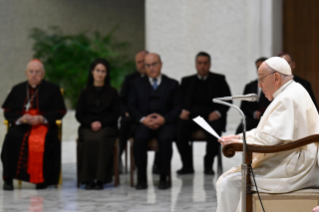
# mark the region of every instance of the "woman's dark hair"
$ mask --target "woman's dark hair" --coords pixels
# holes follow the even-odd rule
[[[104,86],[106,85],[110,85],[110,68],[109,64],[107,60],[102,58],[96,58],[90,65],[89,74],[87,82],[87,86],[90,86],[94,84],[94,80],[92,72],[98,64],[101,64],[105,66],[107,72],[107,76],[105,78],[104,82]]]

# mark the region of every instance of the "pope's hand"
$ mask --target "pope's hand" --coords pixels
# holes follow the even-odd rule
[[[313,209],[311,212],[319,212],[319,206],[318,206],[314,208]]]
[[[223,146],[227,145],[225,144],[234,143],[239,143],[241,139],[240,138],[238,135],[231,135],[227,136],[221,137],[224,141],[218,140],[221,144]]]

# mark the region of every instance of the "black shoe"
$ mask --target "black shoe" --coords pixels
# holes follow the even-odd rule
[[[85,184],[85,188],[83,189],[87,190],[91,190],[95,188],[95,184],[94,181],[90,181],[92,182],[89,182]]]
[[[213,170],[211,169],[207,169],[204,171],[205,175],[214,175],[215,174]]]
[[[142,190],[147,189],[148,186],[147,186],[146,182],[139,182],[136,187],[136,190]]]
[[[190,169],[192,168],[188,169],[183,168],[179,170],[178,169],[177,174],[180,175],[193,174],[194,173],[194,169]]]
[[[13,181],[11,180],[6,180],[4,181],[3,190],[10,191],[14,190],[13,183]]]
[[[154,164],[152,168],[152,173],[155,174],[160,174],[160,171],[157,165]]]
[[[41,184],[37,184],[36,187],[37,190],[46,189],[47,187],[48,186],[44,183],[39,183]]]
[[[94,189],[97,190],[103,190],[104,188],[104,184],[102,182],[98,181],[97,182],[95,185]]]
[[[169,189],[171,186],[169,182],[167,181],[160,181],[159,184],[158,188],[162,190]]]

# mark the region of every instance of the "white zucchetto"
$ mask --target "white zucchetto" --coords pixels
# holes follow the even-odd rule
[[[269,67],[278,72],[284,75],[292,75],[292,72],[290,66],[286,60],[280,57],[272,57],[268,59],[265,62]]]

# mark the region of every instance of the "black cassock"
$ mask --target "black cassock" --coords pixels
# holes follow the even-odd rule
[[[27,82],[23,82],[13,87],[2,106],[5,118],[9,121],[9,128],[4,141],[1,154],[1,158],[3,165],[3,179],[17,179],[34,183],[40,183],[44,182],[48,185],[58,184],[61,165],[61,144],[58,138],[58,129],[56,124],[56,120],[62,119],[66,112],[64,101],[59,87],[42,79],[42,82],[35,88],[30,87]],[[16,124],[20,117],[26,113],[43,115],[46,123],[37,126],[33,126],[25,124]],[[28,101],[28,96],[31,100],[30,108],[27,112],[25,106]],[[26,94],[28,90],[29,95]]]

